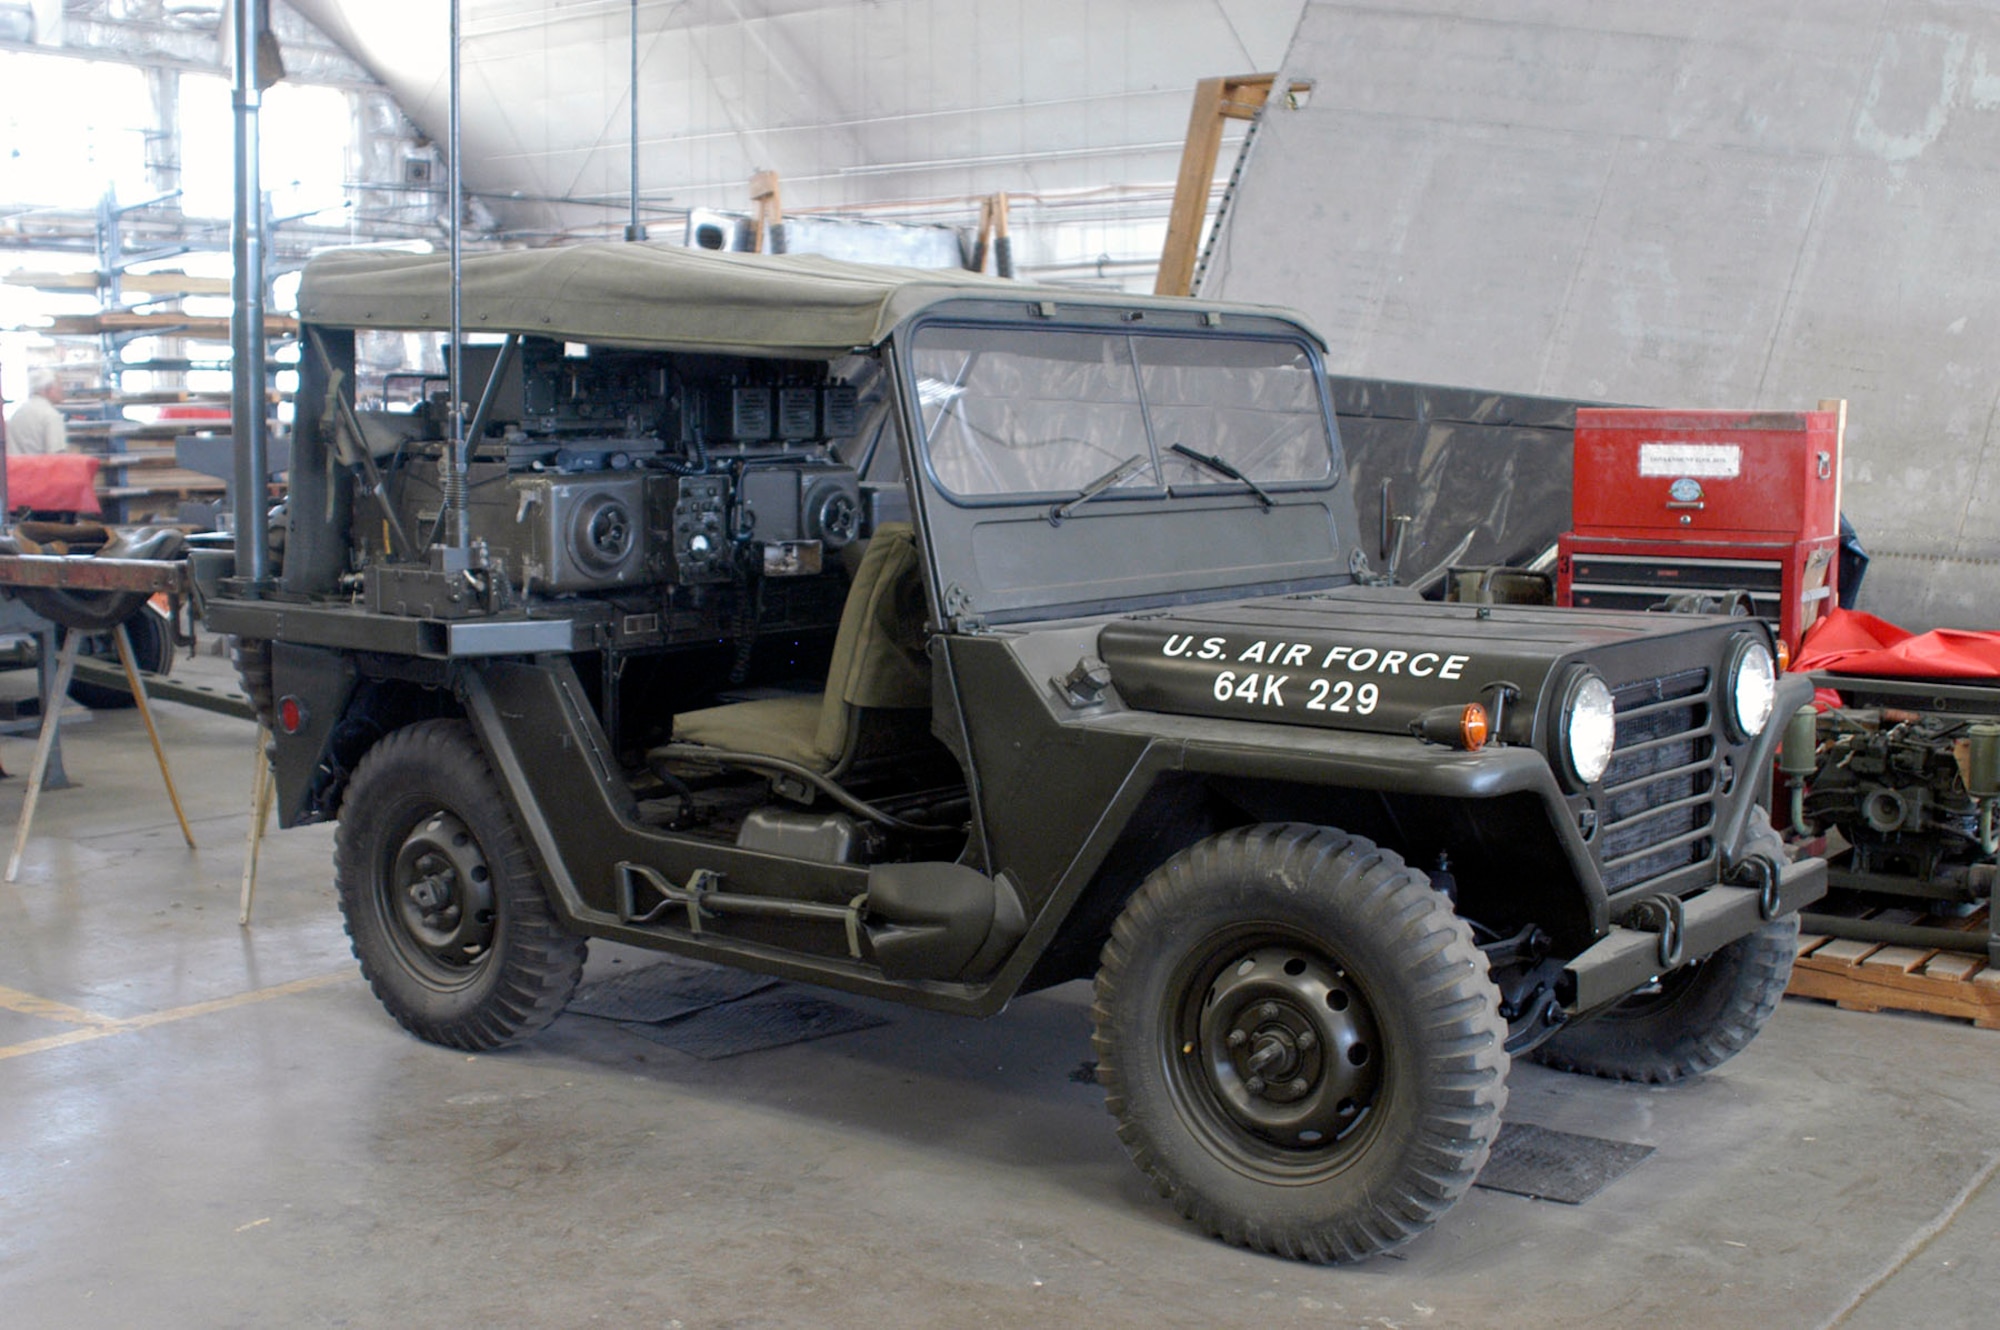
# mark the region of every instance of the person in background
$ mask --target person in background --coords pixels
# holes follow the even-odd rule
[[[68,451],[64,418],[56,405],[63,400],[62,386],[52,371],[39,367],[31,372],[29,380],[29,397],[7,420],[6,446],[11,455],[50,454]]]

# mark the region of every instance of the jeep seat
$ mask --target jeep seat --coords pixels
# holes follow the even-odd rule
[[[649,755],[655,759],[695,757],[682,744],[714,749],[719,760],[732,753],[779,758],[833,779],[845,774],[859,759],[892,756],[926,741],[931,700],[929,663],[924,651],[924,601],[913,529],[907,523],[883,523],[867,545],[852,579],[837,630],[825,692],[751,700],[685,713],[675,718],[674,743]]]

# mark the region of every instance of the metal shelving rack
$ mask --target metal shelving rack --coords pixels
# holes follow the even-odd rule
[[[227,421],[127,421],[123,408],[136,405],[201,404],[228,409],[229,391],[195,392],[181,388],[125,393],[125,376],[135,370],[182,376],[191,370],[230,370],[228,317],[185,315],[177,308],[148,312],[146,306],[177,303],[189,296],[229,296],[229,280],[184,274],[138,274],[132,269],[210,247],[187,241],[130,252],[124,223],[127,216],[172,200],[172,194],[123,205],[108,191],[95,212],[95,273],[70,275],[32,274],[15,280],[42,289],[69,292],[95,291],[101,308],[95,315],[58,316],[48,335],[95,339],[99,386],[73,395],[72,436],[73,445],[103,458],[98,487],[106,521],[118,523],[159,516],[174,521],[184,516],[177,506],[190,499],[218,500],[226,488],[221,478],[177,465],[175,440],[212,424],[227,431]],[[148,361],[127,361],[123,355],[130,343],[151,336],[167,343]],[[285,366],[267,359],[267,396],[270,376]],[[266,343],[286,340],[288,321]],[[263,282],[268,296],[271,275],[267,271]]]

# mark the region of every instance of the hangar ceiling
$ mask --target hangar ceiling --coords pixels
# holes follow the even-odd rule
[[[646,211],[675,218],[690,206],[744,208],[752,170],[780,171],[787,209],[808,210],[969,198],[998,190],[1109,203],[1135,183],[1171,188],[1197,79],[1275,68],[1291,38],[1302,0],[803,0],[643,0],[638,4],[640,187]],[[461,9],[464,176],[511,229],[586,232],[623,225],[629,180],[631,0],[466,0]],[[448,6],[435,0],[289,0],[391,89],[420,128],[442,142],[447,128]]]

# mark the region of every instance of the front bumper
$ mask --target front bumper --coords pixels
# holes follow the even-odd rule
[[[1683,899],[1674,923],[1657,931],[1613,925],[1608,935],[1569,961],[1564,973],[1565,1008],[1572,1016],[1589,1012],[1656,980],[1665,971],[1706,956],[1761,927],[1770,918],[1781,917],[1823,897],[1827,884],[1827,865],[1823,859],[1807,858],[1779,867],[1774,911],[1758,886],[1716,885]],[[1668,964],[1662,949],[1678,953],[1678,959]]]

